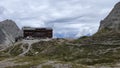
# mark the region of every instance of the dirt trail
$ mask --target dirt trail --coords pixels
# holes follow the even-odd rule
[[[21,45],[22,50],[23,48],[23,53],[19,54],[19,56],[23,56],[27,53],[28,53],[31,48],[31,45],[34,43],[42,41],[48,41],[52,39],[39,39],[41,40],[35,39],[37,40],[24,40],[20,42],[23,44],[23,45]],[[28,48],[27,49],[24,47],[22,46],[26,44],[27,44],[28,44]]]
[[[23,46],[26,44],[22,44],[21,47],[21,48],[23,51],[24,52],[18,55],[20,56],[24,56],[24,53],[25,55],[27,51],[28,53],[28,49],[27,49]],[[28,48],[31,48],[29,46],[28,44]]]
[[[23,53],[19,54],[19,56],[23,56],[27,53],[28,53],[30,49],[32,44],[40,41],[41,40],[24,40],[22,41],[23,45],[21,45],[22,50],[23,48]],[[24,47],[22,47],[26,44],[28,44],[28,48],[27,49]]]
[[[22,43],[21,47],[23,51],[23,53],[19,54],[19,56],[24,56],[28,51],[29,53],[30,48],[31,50],[31,45],[34,43],[41,41],[49,41],[49,39],[43,39],[39,40],[25,40],[15,43],[15,45]],[[0,68],[13,67],[11,66],[22,65],[28,64],[28,62],[20,63],[16,63],[12,60],[16,60],[14,59],[18,58],[18,56],[17,57],[5,59],[5,60],[0,61]],[[23,45],[28,44],[28,48],[23,47],[25,46]]]

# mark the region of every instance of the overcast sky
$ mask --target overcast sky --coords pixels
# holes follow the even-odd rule
[[[85,35],[91,35],[95,33],[98,30],[99,26],[100,20],[104,19],[108,14],[117,2],[119,2],[119,0],[0,0],[0,21],[2,21],[6,19],[11,19],[15,21],[19,27],[27,26],[38,27],[52,27],[54,30],[54,37],[61,37],[72,38],[76,38]]]

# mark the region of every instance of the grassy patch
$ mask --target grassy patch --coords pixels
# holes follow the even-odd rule
[[[22,54],[22,50],[21,47],[22,43],[12,46],[12,48],[9,48],[9,52],[11,56],[16,56],[20,54],[21,52]]]
[[[34,67],[34,66],[27,64],[29,65],[19,65],[6,67],[7,68],[27,68]]]
[[[62,43],[63,44],[58,44],[58,43],[53,41],[49,41],[45,42],[46,41],[42,41],[37,43],[32,44],[30,51],[27,53],[25,57],[21,57],[15,60],[17,64],[18,63],[25,62],[29,62],[30,65],[33,66],[31,65],[36,65],[46,62],[46,60],[55,60],[62,61],[67,63],[68,62],[73,62],[77,64],[90,65],[102,64],[107,63],[107,64],[110,63],[114,63],[120,61],[120,45],[104,45],[100,44],[88,45],[81,46],[77,45],[73,45]],[[20,53],[21,53],[20,46],[20,45],[13,47],[12,50],[11,49],[10,54],[14,55],[15,56]],[[82,39],[85,39],[90,37],[82,37]],[[27,46],[25,46],[23,47],[27,48]],[[35,54],[36,53],[38,54]]]
[[[0,57],[0,61],[5,60],[3,59],[7,59],[4,57]]]
[[[46,62],[47,59],[40,56],[26,56],[24,57],[20,57],[14,60],[16,63],[28,62],[30,66],[31,65],[32,67],[32,65],[36,65],[41,64],[45,62]]]
[[[51,65],[42,65],[42,68],[53,68],[53,66]]]
[[[83,36],[73,41],[72,43],[76,44],[77,43],[81,43],[85,40],[90,38],[90,36]]]
[[[89,67],[79,64],[72,64],[72,68],[87,68]]]
[[[38,42],[40,43],[36,43],[32,45],[32,49],[26,54],[29,56],[21,57],[18,59],[15,60],[18,62],[28,62],[32,65],[35,65],[43,63],[46,60],[56,60],[66,62],[74,62],[78,64],[91,65],[106,63],[111,63],[116,62],[120,60],[120,45],[113,45],[115,46],[109,45],[100,45],[102,44],[94,45],[80,46],[70,45],[63,43],[65,44],[57,45],[55,42],[55,44],[52,42]],[[34,55],[36,51],[37,52],[39,53],[35,55]],[[30,55],[31,53],[32,55],[32,56]],[[119,49],[116,49],[117,48]]]
[[[50,52],[51,53],[46,54],[46,56],[51,58],[66,62],[74,62],[80,64],[88,65],[92,65],[106,63],[112,63],[120,60],[120,49],[115,50],[115,49],[120,47],[119,45],[109,46],[111,45],[98,45],[86,46],[82,46],[78,47],[80,46],[66,45],[67,44],[63,45],[60,45],[55,48],[55,50]]]
[[[24,44],[23,47],[27,49],[28,48],[28,44]]]

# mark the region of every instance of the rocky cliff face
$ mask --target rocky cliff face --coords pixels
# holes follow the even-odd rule
[[[99,31],[104,29],[118,31],[119,33],[120,29],[120,2],[116,4],[110,13],[105,19],[101,21]]]
[[[6,20],[1,22],[0,23],[0,49],[7,47],[7,46],[12,45],[12,43],[16,42],[15,41],[15,38],[21,36],[21,31],[15,23],[14,21],[10,20]]]
[[[91,45],[96,44],[104,44],[109,45],[107,44],[112,45],[120,45],[120,2],[118,2],[114,7],[107,17],[103,20],[100,22],[100,26],[98,31],[92,36],[85,38],[81,39],[81,38],[77,40],[79,42],[77,43],[89,44],[93,44]]]

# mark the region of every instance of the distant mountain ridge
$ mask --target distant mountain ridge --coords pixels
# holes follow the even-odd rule
[[[15,42],[15,38],[21,36],[21,31],[14,21],[10,20],[6,19],[8,20],[5,20],[1,22],[0,23],[0,49],[5,48],[10,45],[12,45],[13,42]]]

